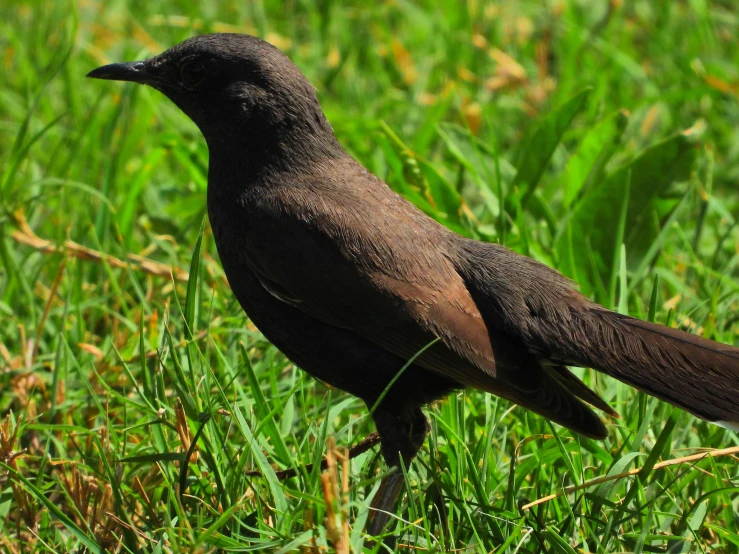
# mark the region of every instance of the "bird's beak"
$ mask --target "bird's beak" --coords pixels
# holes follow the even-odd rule
[[[133,61],[135,62],[115,63],[99,67],[89,72],[86,77],[99,79],[123,81],[128,81],[145,84],[151,81],[152,75],[146,69],[144,62],[140,61]]]

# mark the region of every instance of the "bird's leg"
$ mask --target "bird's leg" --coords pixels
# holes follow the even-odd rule
[[[379,489],[374,498],[370,508],[371,512],[367,531],[371,536],[381,533],[394,510],[404,482],[403,474],[400,468],[400,460],[407,467],[420,449],[426,436],[431,428],[421,409],[417,407],[402,415],[379,407],[375,412],[373,416],[381,442],[381,451],[386,462],[393,469],[392,473],[383,478]]]

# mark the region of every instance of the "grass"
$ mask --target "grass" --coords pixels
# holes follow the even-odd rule
[[[205,217],[207,150],[194,125],[158,93],[140,86],[85,81],[84,74],[102,63],[143,58],[198,32],[233,30],[259,34],[283,48],[314,83],[340,141],[369,168],[440,221],[465,235],[506,244],[572,275],[595,300],[620,311],[686,328],[729,344],[739,344],[739,49],[739,14],[732,1],[534,2],[383,2],[368,10],[364,3],[324,0],[191,2],[183,0],[61,2],[18,0],[0,6],[3,77],[0,89],[0,542],[7,552],[421,551],[494,552],[739,552],[739,472],[734,451],[696,460],[695,453],[739,446],[739,437],[585,369],[583,375],[623,417],[608,422],[609,438],[602,443],[584,439],[496,398],[479,393],[459,394],[428,408],[433,432],[407,473],[408,491],[390,528],[397,542],[372,547],[363,534],[368,502],[384,469],[376,449],[348,462],[341,453],[373,429],[362,403],[310,379],[286,360],[246,318],[228,289]],[[275,470],[295,467],[298,477],[279,481]],[[324,473],[315,465],[328,451],[330,464]],[[531,502],[587,484],[529,508]]]

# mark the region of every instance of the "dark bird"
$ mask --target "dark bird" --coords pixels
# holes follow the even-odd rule
[[[314,377],[361,398],[370,408],[381,398],[373,414],[385,461],[391,468],[411,462],[430,428],[421,408],[455,390],[471,387],[503,397],[585,436],[602,440],[608,431],[587,404],[615,416],[615,412],[568,369],[569,365],[594,368],[702,418],[739,431],[739,349],[609,311],[580,294],[573,283],[555,270],[500,246],[463,238],[431,219],[359,164],[340,146],[308,80],[282,52],[256,37],[236,34],[212,34],[189,39],[148,60],[107,65],[88,73],[88,77],[145,83],[162,92],[196,123],[207,141],[210,155],[207,200],[210,221],[225,274],[241,306],[263,334],[291,360]],[[403,475],[397,470],[385,479],[372,507],[390,511],[400,491]],[[379,532],[389,516],[377,511],[368,531]],[[385,390],[409,360],[413,360],[387,391]]]

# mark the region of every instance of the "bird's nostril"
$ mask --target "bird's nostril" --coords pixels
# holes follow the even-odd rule
[[[138,62],[133,65],[133,69],[138,70],[142,70],[144,67],[144,63],[142,62]]]

